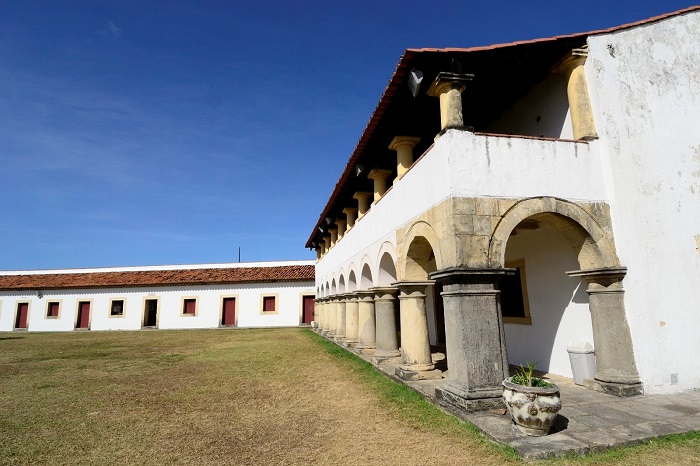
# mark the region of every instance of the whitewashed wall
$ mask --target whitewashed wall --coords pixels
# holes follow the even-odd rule
[[[630,324],[637,363],[646,392],[668,393],[700,387],[700,263],[695,236],[700,234],[700,60],[700,14],[694,12],[621,32],[591,37],[589,41],[589,56],[585,68],[600,140],[593,144],[605,157],[609,172],[609,189],[614,200],[611,212],[619,256],[629,271],[624,281],[627,316]],[[677,374],[677,384],[671,384],[671,374]]]
[[[42,290],[43,298],[38,298],[35,292],[5,292],[0,295],[0,331],[13,331],[17,302],[30,302],[28,331],[69,331],[76,327],[78,301],[92,301],[90,325],[90,330],[134,330],[142,328],[145,299],[158,299],[158,329],[171,329],[217,328],[220,324],[222,297],[236,297],[236,314],[238,327],[296,326],[301,323],[302,295],[314,295],[313,281],[296,283],[254,284],[218,286],[164,287],[64,290]],[[278,295],[278,313],[263,313],[261,300],[262,295]],[[197,297],[197,312],[194,316],[182,315],[182,297]],[[109,308],[111,299],[125,299],[125,310],[122,316],[110,316]],[[46,318],[48,301],[60,301],[60,313],[58,318]]]
[[[564,272],[578,269],[579,265],[574,251],[564,237],[554,228],[544,223],[540,223],[539,228],[533,231],[519,230],[517,235],[509,237],[506,252],[506,261],[524,259],[526,281],[532,325],[504,323],[509,363],[514,364],[537,363],[538,369],[569,377],[573,377],[566,347],[573,341],[586,341],[593,344],[593,336],[586,286],[580,279],[570,277]]]

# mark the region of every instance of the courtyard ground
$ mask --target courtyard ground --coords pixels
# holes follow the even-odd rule
[[[303,329],[43,333],[0,333],[0,464],[363,464],[400,465],[507,464],[521,463],[512,453],[491,443],[470,427],[445,414],[402,385],[396,384],[356,357]],[[687,434],[590,457],[553,460],[558,464],[700,464],[700,434]]]

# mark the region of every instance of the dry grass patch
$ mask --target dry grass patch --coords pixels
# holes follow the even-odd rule
[[[296,329],[258,330],[147,331],[139,332],[82,332],[47,334],[4,334],[0,336],[0,461],[4,464],[235,464],[499,464],[520,462],[452,417],[443,414],[414,393],[388,379],[357,358],[304,330]]]

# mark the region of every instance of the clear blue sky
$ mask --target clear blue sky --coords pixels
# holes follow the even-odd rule
[[[414,47],[468,47],[606,28],[691,6],[688,1],[589,1],[585,2],[515,1],[502,2],[266,1],[43,1],[26,0],[0,2],[0,266],[1,270],[221,262],[236,261],[240,245],[242,261],[301,259],[316,257],[303,246],[405,48]]]

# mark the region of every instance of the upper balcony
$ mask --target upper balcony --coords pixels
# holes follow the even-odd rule
[[[359,231],[370,228],[375,239],[399,226],[449,196],[480,196],[523,197],[543,195],[592,200],[606,199],[599,156],[594,149],[596,136],[585,79],[586,35],[576,35],[528,42],[470,49],[431,49],[407,50],[350,158],[307,243],[307,247],[317,249],[319,258],[342,242],[347,244],[345,229]]]

